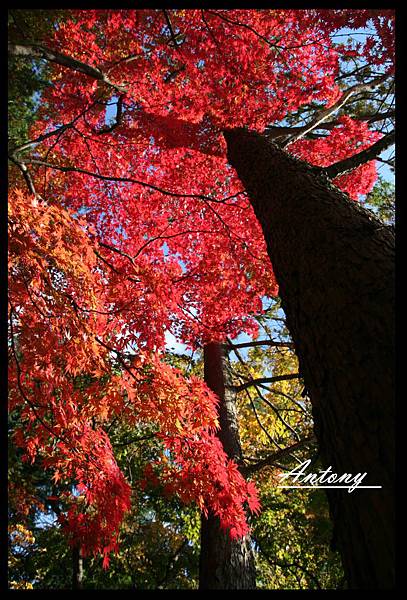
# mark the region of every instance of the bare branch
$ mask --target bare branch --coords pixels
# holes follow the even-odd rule
[[[297,379],[301,377],[299,373],[294,373],[292,374],[280,375],[272,377],[266,378],[251,379],[242,384],[238,386],[230,386],[230,388],[237,392],[243,391],[249,387],[260,385],[268,383],[274,383],[280,381]]]
[[[267,466],[270,466],[274,464],[282,458],[289,456],[293,452],[307,445],[315,442],[316,440],[314,436],[312,436],[293,444],[287,448],[278,451],[253,464],[241,467],[242,473],[246,476],[250,475],[254,473]]]
[[[269,400],[265,398],[260,389],[260,387],[264,387],[267,391],[268,389],[264,384],[260,383],[259,384],[255,383],[254,386],[259,398],[269,406],[275,413],[277,417],[283,424],[293,435],[299,441],[299,437],[297,433],[290,424],[285,421],[281,414],[279,409]],[[281,448],[274,439],[270,435],[264,427],[261,422],[257,413],[256,408],[248,390],[249,389],[244,390],[249,399],[250,403],[255,414],[257,420],[260,426],[266,434],[269,439],[281,450]],[[231,347],[232,346],[230,338],[226,337],[227,341],[229,345],[233,351],[241,364],[245,366],[245,363],[236,346]],[[241,374],[237,374],[242,378],[244,378]]]
[[[283,148],[303,137],[317,127],[329,117],[338,110],[348,101],[350,97],[360,92],[372,90],[389,78],[388,73],[365,84],[358,84],[347,89],[337,101],[330,107],[317,113],[316,117],[300,131],[295,134],[282,144]]]
[[[122,93],[126,91],[124,87],[113,83],[108,78],[101,70],[81,61],[79,61],[58,51],[49,49],[39,44],[18,44],[8,43],[8,53],[16,57],[44,59],[49,61],[82,73],[92,78],[103,82],[107,85]]]
[[[273,140],[293,134],[299,133],[303,133],[308,126],[304,125],[305,126],[268,126],[263,133],[267,138]],[[372,123],[382,121],[388,118],[392,118],[396,115],[394,110],[390,110],[382,113],[359,115],[352,116],[355,120],[366,121]],[[323,122],[314,129],[332,130],[340,124],[336,119],[335,121]]]
[[[267,430],[262,423],[256,409],[256,407],[251,396],[249,391],[246,388],[245,392],[248,398],[256,419],[260,427],[265,434],[269,441],[279,448],[280,451],[281,447],[278,443],[273,437]]]
[[[239,343],[236,344],[231,342],[225,345],[226,349],[231,351],[236,348],[243,348],[261,346],[281,347],[294,348],[294,344],[291,342],[282,342],[270,340],[255,340],[255,341]]]

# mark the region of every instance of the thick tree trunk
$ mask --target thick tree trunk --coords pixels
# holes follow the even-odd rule
[[[393,232],[304,163],[293,158],[258,134],[242,129],[225,131],[229,161],[235,168],[250,197],[255,212],[262,226],[270,258],[277,278],[288,327],[295,343],[302,375],[312,402],[316,433],[325,467],[332,466],[335,473],[367,473],[362,485],[382,485],[382,489],[364,489],[349,493],[345,490],[327,490],[336,536],[350,588],[385,589],[394,587],[394,308],[394,237]]]
[[[250,537],[246,536],[243,540],[231,540],[228,532],[222,531],[217,517],[210,515],[206,518],[202,515],[201,524],[201,543],[199,585],[199,589],[255,589],[255,566],[253,550],[251,544]],[[216,393],[220,400],[219,413],[220,429],[218,435],[229,458],[239,460],[241,456],[241,450],[233,392],[225,389],[225,375],[224,354],[221,344],[211,343],[204,346],[204,375],[206,384]]]

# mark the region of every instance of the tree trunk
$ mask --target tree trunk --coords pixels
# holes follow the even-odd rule
[[[278,283],[288,326],[296,346],[301,372],[312,402],[316,434],[325,469],[330,465],[336,473],[367,473],[362,485],[381,485],[383,489],[362,489],[349,493],[345,490],[327,490],[337,545],[341,553],[349,587],[359,589],[388,589],[394,586],[394,308],[394,236],[392,231],[303,162],[293,158],[258,134],[242,129],[225,131],[229,159],[246,189],[263,230],[269,254]]]
[[[199,576],[199,589],[254,589],[256,585],[254,556],[250,538],[246,536],[243,540],[231,540],[229,534],[220,528],[219,519],[213,515],[208,515],[208,519],[202,516],[201,521],[201,544]],[[224,354],[221,344],[211,343],[204,346],[204,377],[207,384],[217,395],[220,401],[218,410],[219,414],[220,428],[218,435],[228,456],[238,461],[241,457],[241,450],[233,392],[225,389],[225,375]]]
[[[81,555],[80,549],[77,545],[72,550],[72,556],[73,576],[72,585],[73,589],[83,589],[83,559]]]

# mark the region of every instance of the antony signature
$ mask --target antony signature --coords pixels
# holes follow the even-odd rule
[[[311,459],[308,459],[292,470],[287,473],[280,474],[281,482],[290,478],[293,483],[298,483],[301,485],[279,485],[280,488],[302,488],[300,487],[311,488],[318,487],[328,489],[347,489],[349,494],[358,488],[365,489],[381,488],[382,486],[376,485],[362,486],[361,483],[367,474],[367,472],[354,474],[345,473],[340,475],[332,472],[332,468],[330,465],[326,470],[321,470],[317,473],[305,473],[311,462]]]

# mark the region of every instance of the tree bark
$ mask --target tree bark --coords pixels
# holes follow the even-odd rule
[[[201,545],[199,575],[199,589],[254,589],[256,585],[255,565],[252,545],[249,535],[241,540],[231,540],[228,532],[221,529],[218,518],[213,515],[209,514],[207,519],[202,514],[201,523]],[[209,343],[204,348],[204,375],[205,381],[212,391],[216,393],[220,401],[218,409],[219,413],[220,428],[218,435],[228,457],[238,461],[241,457],[241,450],[234,398],[234,393],[227,389],[225,383],[225,376],[224,351],[220,343]]]
[[[381,485],[383,489],[363,489],[349,493],[345,490],[327,490],[337,545],[341,553],[349,587],[359,589],[388,589],[394,586],[394,264],[394,237],[392,229],[384,225],[304,162],[293,158],[259,134],[242,129],[224,131],[228,149],[228,158],[246,189],[263,230],[273,268],[277,278],[288,327],[294,340],[302,374],[312,402],[316,435],[325,469],[330,465],[335,473],[367,473],[362,485]]]
[[[72,550],[72,558],[73,574],[72,585],[73,589],[83,589],[83,559],[81,555],[80,548],[76,545]]]

